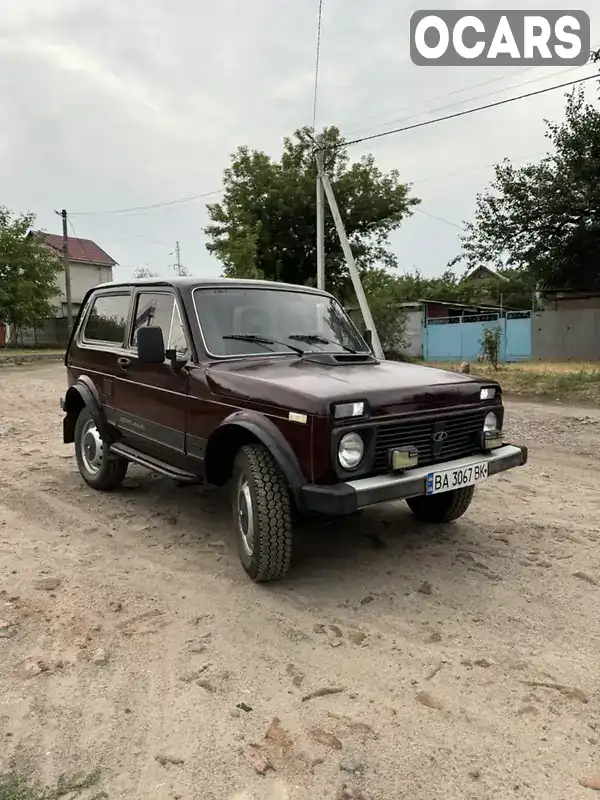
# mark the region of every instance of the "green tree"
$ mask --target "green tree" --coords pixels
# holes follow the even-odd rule
[[[579,88],[567,96],[564,120],[558,123],[546,121],[546,136],[551,144],[551,151],[537,163],[531,163],[516,169],[507,158],[495,168],[495,179],[487,190],[477,198],[477,207],[474,221],[466,224],[467,232],[462,238],[463,252],[453,263],[463,260],[471,268],[483,263],[493,264],[500,269],[512,268],[529,275],[523,282],[530,288],[564,288],[581,289],[600,288],[600,120],[600,110],[585,101],[583,88]],[[594,60],[600,61],[600,52],[593,55]]]
[[[316,273],[316,211],[315,192],[316,170],[314,155],[315,147],[309,128],[304,127],[285,139],[281,158],[278,162],[262,152],[239,147],[224,175],[225,195],[223,201],[207,206],[211,222],[205,230],[208,240],[207,249],[222,262],[226,277],[256,277],[305,285],[314,284]],[[384,174],[376,165],[372,155],[366,155],[352,165],[337,127],[329,127],[324,130],[325,168],[330,178],[358,267],[362,270],[377,265],[396,267],[396,258],[389,248],[389,236],[420,201],[409,195],[409,186],[401,182],[397,170]],[[349,276],[332,217],[325,202],[326,288],[344,299],[350,289]]]
[[[399,358],[408,344],[406,329],[407,318],[404,310],[401,305],[404,300],[402,293],[402,281],[382,268],[371,268],[364,271],[361,277],[364,289],[383,350],[387,358]],[[355,311],[354,317],[362,331],[365,325]]]
[[[5,207],[0,206],[0,319],[9,324],[15,331],[34,326],[42,320],[52,315],[51,299],[58,294],[57,276],[62,267],[58,259],[33,237],[27,235],[35,220],[34,214],[15,215]]]
[[[383,270],[367,270],[363,276],[363,284],[369,297],[378,292],[393,298],[395,303],[425,300],[437,300],[476,305],[502,305],[506,307],[527,309],[531,307],[533,289],[529,272],[512,268],[498,270],[497,275],[486,280],[469,279],[468,274],[461,276],[449,268],[438,277],[426,278],[417,270],[400,275],[396,275]]]

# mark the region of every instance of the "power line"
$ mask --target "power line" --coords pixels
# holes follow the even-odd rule
[[[540,67],[537,66],[531,66],[523,70],[508,74],[508,73],[481,81],[474,84],[470,84],[459,89],[422,100],[417,103],[410,103],[379,114],[374,114],[360,120],[356,117],[346,121],[343,125],[345,126],[353,122],[375,120],[390,116],[399,112],[440,100],[486,85],[518,76]],[[405,88],[406,84],[399,88]],[[382,126],[387,123],[381,123]],[[355,132],[351,130],[349,133]],[[497,90],[502,92],[502,89]],[[378,125],[372,127],[379,127]]]
[[[554,72],[548,75],[540,76],[520,83],[507,86],[440,106],[404,117],[394,119],[378,124],[356,128],[348,132],[350,135],[374,128],[381,128],[387,125],[396,123],[405,122],[428,113],[435,113],[471,102],[493,96],[510,90],[514,88],[520,88],[540,81],[544,81],[557,76],[572,72],[576,70],[580,70],[582,66],[576,66]],[[417,108],[439,99],[462,93],[470,88],[474,88],[479,85],[492,82],[492,79],[485,82],[461,89],[415,104],[408,104],[402,108],[408,109]]]
[[[150,238],[140,234],[120,229],[116,229],[115,232],[116,233],[137,238],[148,242],[153,244],[157,244],[164,247],[169,247],[172,245],[170,243],[160,240]]]
[[[480,165],[473,167],[468,167],[458,170],[446,173],[438,173],[434,175],[430,175],[424,178],[420,178],[406,181],[412,186],[440,179],[466,175],[465,174],[495,167],[500,163],[497,161],[489,163]],[[503,160],[507,160],[512,163],[516,163],[547,154],[548,151],[543,151],[539,150],[534,153],[527,155],[522,155],[507,157]]]
[[[313,101],[313,119],[312,128],[313,136],[315,133],[317,109],[318,86],[320,59],[321,31],[322,18],[323,0],[319,0],[318,12],[317,33],[316,55],[315,72],[314,94]]]
[[[411,185],[415,185],[451,177],[461,176],[468,172],[473,172],[496,166],[500,162],[497,161],[446,173],[439,173],[411,181],[407,180]],[[115,232],[121,234],[138,238],[154,244],[158,244],[167,247],[171,247],[170,243],[160,240],[154,239],[144,235],[121,229],[115,229]],[[92,216],[110,219],[112,215],[108,212],[80,212],[77,216]],[[223,189],[199,195],[194,198],[182,198],[180,202],[195,200],[208,196],[222,193],[226,190]],[[523,156],[507,157],[510,161],[521,160],[525,160],[540,155],[546,151],[538,151],[528,156]],[[152,209],[161,208],[163,203],[157,203],[150,207]],[[173,205],[176,201],[166,201],[165,205]],[[130,210],[135,213],[138,209],[135,208]]]
[[[594,74],[586,77],[548,87],[531,92],[462,111],[428,120],[376,134],[374,134],[348,141],[330,148],[333,150],[337,150],[345,148],[352,145],[385,137],[398,133],[416,129],[452,119],[461,117],[485,110],[501,106],[519,100],[525,99],[594,79],[598,79],[598,74]]]
[[[67,218],[68,225],[69,225],[73,233],[74,238],[76,238],[80,245],[85,256],[89,258],[89,254],[86,248],[84,241],[78,235],[76,231],[72,221],[69,214]]]
[[[118,228],[111,227],[111,229],[114,233],[136,238],[154,244],[162,246],[166,248],[172,248],[172,242],[167,242],[163,240],[159,240],[139,233]],[[95,224],[96,222],[104,223],[116,218],[108,216],[108,219],[103,215],[99,215],[99,219],[94,219]],[[120,219],[117,216],[116,219]]]
[[[423,127],[500,106],[523,99],[543,94],[552,91],[588,81],[598,77],[597,73],[589,76],[531,92],[451,114],[383,132],[351,140],[335,147],[332,149],[341,149],[356,144]],[[223,193],[225,189],[221,188],[195,195],[143,206],[101,211],[70,212],[68,216],[115,216],[167,207],[188,202],[192,202]]]
[[[416,103],[409,103],[384,113],[363,118],[365,122],[391,116],[391,115],[403,110],[421,106],[466,92],[472,89],[520,76],[540,68],[537,64],[512,73],[506,73],[472,84],[457,89]],[[520,86],[536,82],[580,69],[581,65],[540,76],[520,84]],[[472,100],[480,99],[516,87],[512,86],[507,86],[479,96],[470,98]],[[401,120],[397,119],[367,127],[379,127],[399,121],[406,121],[406,117]],[[358,133],[367,128],[349,130],[348,134]],[[442,106],[444,107],[429,110],[433,112],[452,106]],[[352,121],[359,121],[355,118],[343,124],[345,128]],[[594,51],[600,49],[600,44],[590,49]],[[469,98],[464,101],[458,103],[468,102]]]
[[[70,216],[105,216],[123,214],[131,212],[141,211],[179,204],[194,201],[218,194],[222,193],[225,189],[220,189],[211,191],[192,196],[157,203],[144,206],[100,211],[70,212]]]
[[[465,232],[464,226],[451,221],[445,218],[424,210],[418,207],[417,206],[414,210],[420,213],[451,226]]]

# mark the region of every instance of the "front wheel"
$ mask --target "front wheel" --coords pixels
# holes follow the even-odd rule
[[[474,486],[469,486],[430,496],[420,496],[407,499],[408,506],[419,520],[429,523],[449,523],[461,517],[468,509],[472,501],[474,493]]]
[[[125,477],[129,463],[126,459],[110,455],[107,444],[103,440],[90,411],[84,407],[79,414],[75,428],[75,454],[80,473],[88,485],[95,489],[103,491],[109,491],[118,487]]]
[[[277,463],[269,451],[263,445],[253,444],[241,448],[235,459],[232,486],[232,500],[233,522],[240,560],[247,574],[256,582],[264,582],[278,580],[286,574],[290,566],[292,554],[292,537],[291,504],[287,482]]]

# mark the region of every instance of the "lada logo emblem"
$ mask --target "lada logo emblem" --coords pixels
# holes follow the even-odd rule
[[[437,443],[441,443],[445,441],[448,437],[448,433],[444,429],[433,434],[433,441]]]

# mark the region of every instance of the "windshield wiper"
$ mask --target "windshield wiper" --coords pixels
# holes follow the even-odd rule
[[[266,346],[272,344],[278,344],[288,348],[299,355],[304,355],[306,351],[283,342],[256,334],[230,334],[222,336],[222,339],[246,341],[262,345],[273,352],[277,352]]]
[[[358,354],[358,351],[346,345],[318,334],[293,334],[288,337],[289,339],[311,343],[317,343],[326,344],[328,343],[336,345],[353,354]]]

